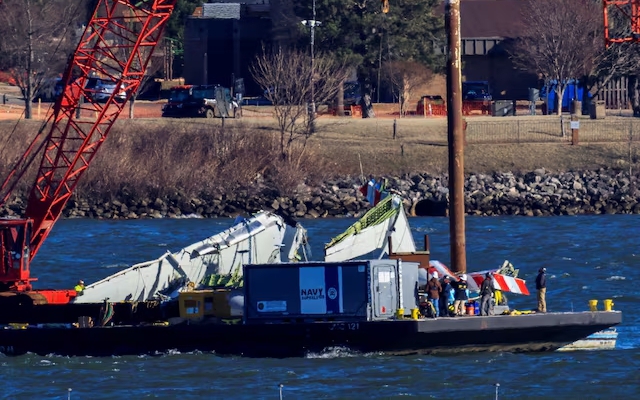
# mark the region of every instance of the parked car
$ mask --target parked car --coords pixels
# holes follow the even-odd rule
[[[63,87],[63,83],[61,78],[51,78],[53,79],[48,79],[43,82],[38,89],[33,99],[33,102],[41,101],[46,102],[54,102],[62,93]]]
[[[88,78],[85,88],[89,90],[91,94],[93,100],[97,102],[106,102],[117,89],[117,84],[113,81],[97,78]],[[124,90],[119,90],[115,98],[116,101],[122,102],[126,100],[127,94]]]
[[[362,96],[360,83],[356,81],[344,82],[344,102],[345,106],[348,105],[360,105]]]
[[[478,101],[491,101],[492,97],[489,82],[485,81],[466,81],[462,83],[462,88],[463,100]]]

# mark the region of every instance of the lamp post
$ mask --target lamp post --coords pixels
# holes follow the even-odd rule
[[[314,76],[314,55],[315,33],[315,27],[321,25],[321,22],[316,20],[316,4],[315,0],[312,0],[312,20],[303,20],[302,24],[310,27],[310,40],[311,70],[311,81],[310,94],[311,98],[310,105],[310,109],[312,128],[314,127],[314,123],[316,111],[315,99]]]

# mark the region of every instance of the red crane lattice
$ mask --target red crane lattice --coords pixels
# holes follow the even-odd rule
[[[604,29],[605,43],[607,47],[614,43],[633,42],[640,41],[640,0],[602,0],[603,7]]]
[[[31,290],[28,260],[34,257],[63,210],[78,182],[107,136],[113,124],[129,99],[137,90],[143,78],[152,54],[161,37],[162,31],[174,8],[176,0],[99,0],[90,20],[63,76],[64,88],[62,96],[57,100],[46,123],[1,186],[1,202],[6,202],[36,156],[42,155],[35,183],[30,192],[25,213],[24,227],[20,234],[3,233],[0,249],[1,254],[15,254],[15,250],[7,249],[12,238],[23,234],[28,236],[30,245],[20,262],[26,264],[17,268],[0,258],[0,282],[17,290]],[[97,102],[95,95],[97,89],[87,85],[95,77],[117,85],[105,102]],[[16,221],[12,220],[11,224],[0,222],[0,226],[14,226]],[[116,101],[122,92],[126,92],[124,100]],[[44,126],[51,127],[46,135]]]

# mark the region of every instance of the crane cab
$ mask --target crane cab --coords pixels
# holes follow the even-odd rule
[[[55,289],[33,290],[32,283],[38,279],[30,276],[31,245],[29,240],[32,236],[33,219],[0,219],[0,305],[6,304],[8,300],[12,305],[21,304],[67,304],[77,296],[77,291],[70,289],[59,290]]]
[[[37,279],[30,278],[30,246],[29,239],[31,235],[33,220],[29,219],[2,219],[0,222],[0,291],[5,290],[27,291],[31,289],[31,282]]]

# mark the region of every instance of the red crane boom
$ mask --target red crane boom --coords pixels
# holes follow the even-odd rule
[[[35,183],[30,191],[24,219],[0,219],[0,291],[26,292],[33,291],[31,282],[37,279],[30,276],[30,262],[37,253],[64,209],[79,180],[90,164],[128,100],[138,90],[153,52],[161,37],[162,31],[174,8],[176,0],[99,0],[95,9],[63,76],[64,87],[62,96],[56,100],[53,111],[40,131],[6,178],[0,189],[0,198],[3,204],[10,198],[17,184],[23,177],[35,158],[42,155]],[[65,303],[75,296],[74,290],[40,290],[30,297],[49,303]],[[96,89],[86,85],[94,77],[114,83],[116,88],[104,104],[95,100]],[[116,101],[121,92],[126,92],[126,101]],[[50,126],[48,133],[44,134],[46,126]]]

